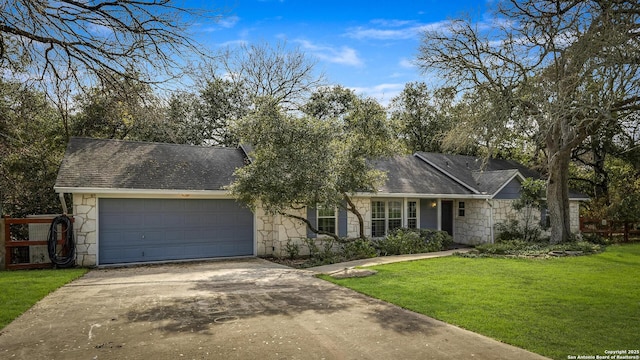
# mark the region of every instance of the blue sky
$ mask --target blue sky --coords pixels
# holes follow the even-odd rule
[[[416,57],[420,40],[420,32],[424,29],[441,26],[446,20],[466,14],[475,19],[482,18],[485,11],[486,0],[477,1],[439,0],[413,1],[404,0],[388,1],[348,1],[254,0],[227,0],[214,2],[204,1],[185,1],[185,6],[193,8],[224,9],[225,16],[219,21],[200,22],[192,28],[199,43],[214,50],[241,42],[254,43],[275,43],[285,40],[289,46],[297,46],[308,55],[318,60],[318,70],[323,71],[331,84],[338,84],[353,89],[359,94],[373,97],[386,105],[391,98],[399,93],[408,81],[432,81],[411,64]]]

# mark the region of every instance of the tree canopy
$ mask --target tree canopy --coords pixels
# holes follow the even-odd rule
[[[509,0],[501,3],[489,29],[482,29],[465,20],[453,21],[444,31],[428,31],[424,33],[418,61],[423,70],[439,69],[449,86],[478,96],[489,110],[468,118],[463,125],[471,129],[483,129],[494,136],[496,142],[508,142],[511,130],[526,125],[535,131],[534,140],[545,151],[548,175],[547,194],[551,225],[551,242],[568,241],[570,234],[568,191],[569,167],[572,151],[613,118],[640,110],[640,37],[639,28],[640,6],[634,1],[617,1]],[[477,132],[468,132],[469,136],[477,136]]]

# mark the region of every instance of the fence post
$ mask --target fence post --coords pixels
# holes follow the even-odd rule
[[[6,252],[5,245],[5,232],[4,225],[5,227],[5,222],[4,218],[3,218],[0,213],[0,270],[4,270],[6,269],[5,258],[5,250]]]

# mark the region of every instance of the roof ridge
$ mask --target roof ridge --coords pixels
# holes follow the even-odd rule
[[[456,182],[464,187],[465,187],[470,190],[476,194],[481,194],[481,192],[474,187],[468,184],[462,180],[456,177],[450,173],[426,158],[426,157],[421,155],[420,153],[416,152],[413,156],[417,157],[436,169]]]
[[[151,145],[176,146],[184,147],[201,148],[217,149],[226,150],[234,150],[236,151],[240,148],[236,147],[231,147],[215,145],[215,146],[200,145],[188,144],[177,143],[157,142],[137,140],[115,139],[96,138],[77,136],[73,136],[69,139],[75,139],[96,141],[109,142],[114,142],[138,144]]]

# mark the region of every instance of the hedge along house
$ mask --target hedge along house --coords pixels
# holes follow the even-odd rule
[[[286,242],[299,242],[308,237],[315,237],[301,221],[279,215],[268,214],[259,207],[253,211],[236,201],[226,189],[233,181],[233,171],[251,161],[243,149],[80,138],[72,138],[69,143],[55,184],[56,193],[72,195],[77,247],[78,264],[84,266],[247,256],[284,255]],[[520,184],[523,178],[536,175],[513,161],[489,160],[483,168],[479,159],[472,157],[425,153],[392,157],[370,162],[373,166],[387,173],[387,181],[374,193],[357,193],[352,198],[364,219],[365,236],[381,237],[398,227],[438,229],[448,231],[458,243],[475,244],[493,241],[494,224],[516,216],[510,203],[519,196]],[[295,215],[305,217],[320,228],[343,237],[358,237],[359,222],[354,215],[341,209],[324,209],[310,206],[296,211]],[[577,196],[571,199],[572,230],[578,232],[578,202],[586,198]]]

